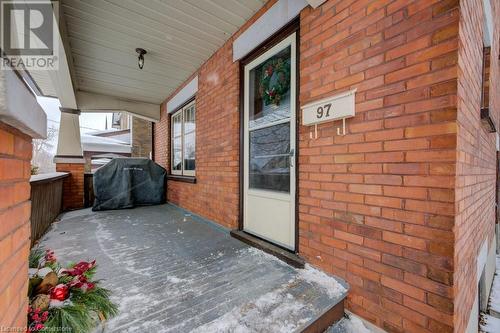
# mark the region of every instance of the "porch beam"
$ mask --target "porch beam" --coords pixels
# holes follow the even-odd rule
[[[61,27],[58,21],[59,13],[54,13],[53,21],[56,26],[60,34],[56,34],[54,43],[58,43],[58,55],[59,65],[58,70],[52,70],[48,72],[53,86],[62,107],[66,108],[77,109],[77,104],[75,95],[75,91],[71,74],[70,64],[71,62],[67,56],[69,50],[69,44],[65,43],[62,36],[65,32]],[[68,47],[68,52],[66,52],[65,46]],[[57,6],[53,7],[57,9]]]
[[[60,125],[58,139],[57,152],[54,158],[54,163],[83,163],[83,153],[81,141],[79,120],[80,112],[79,110],[75,109],[61,107]]]
[[[15,71],[9,68],[0,70],[0,121],[5,123],[36,139],[46,138],[47,126],[47,118],[45,113],[38,103],[35,97],[21,78]],[[1,141],[0,146],[5,144]]]
[[[83,112],[126,112],[134,115],[146,120],[156,122],[160,120],[160,105],[150,103],[131,101],[125,100],[110,96],[86,92],[78,91],[76,94],[77,102],[79,109]]]

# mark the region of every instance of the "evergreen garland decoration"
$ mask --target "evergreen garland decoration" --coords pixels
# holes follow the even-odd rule
[[[28,331],[45,333],[52,332],[84,333],[92,331],[99,321],[104,321],[118,314],[118,308],[110,299],[111,292],[100,286],[100,281],[93,279],[97,269],[95,261],[87,262],[72,263],[64,269],[57,261],[53,251],[49,250],[43,251],[37,248],[31,251],[29,258],[30,275],[28,295],[30,299],[30,306],[28,312]]]
[[[262,99],[263,99],[266,106],[272,104],[279,105],[283,97],[288,91],[290,87],[290,63],[282,58],[274,58],[267,61],[263,66],[263,68],[259,88],[259,92]],[[275,80],[272,80],[274,74],[276,75]]]
[[[44,257],[44,252],[42,249],[38,248],[34,248],[31,252],[30,251],[28,263],[29,261],[29,268],[38,268],[39,264]]]
[[[95,321],[90,314],[90,312],[82,305],[69,305],[53,310],[49,310],[49,315],[48,320],[44,323],[44,327],[39,332],[43,333],[47,332],[58,332],[56,331],[77,333],[82,332],[89,332],[95,325]]]
[[[71,299],[74,304],[82,305],[87,308],[102,316],[103,318],[108,319],[113,317],[118,314],[118,309],[116,305],[110,301],[111,292],[104,288],[96,286],[91,290],[84,292],[80,290],[74,290]]]

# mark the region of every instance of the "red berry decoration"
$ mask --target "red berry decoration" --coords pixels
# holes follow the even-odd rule
[[[45,258],[46,262],[51,263],[52,263],[56,262],[56,258],[53,250],[47,249],[45,254]]]
[[[95,260],[91,262],[86,262],[84,261],[80,262],[74,266],[73,267],[73,268],[62,271],[62,274],[64,274],[72,276],[76,276],[84,274],[86,272],[95,266]]]
[[[58,284],[57,286],[52,289],[50,294],[50,298],[54,300],[62,301],[66,300],[69,296],[69,287],[64,284]]]

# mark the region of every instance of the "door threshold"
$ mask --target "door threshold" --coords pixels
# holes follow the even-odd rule
[[[249,245],[259,249],[274,256],[292,266],[296,268],[304,268],[306,262],[296,254],[291,252],[271,243],[240,230],[231,230],[231,236]]]

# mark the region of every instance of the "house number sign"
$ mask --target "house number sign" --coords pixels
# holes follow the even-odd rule
[[[339,128],[337,133],[342,135],[345,134],[345,118],[355,117],[355,95],[356,89],[336,95],[307,104],[302,107],[302,125],[314,125],[317,138],[317,125],[326,122],[342,119],[343,121],[343,130],[341,134]]]

